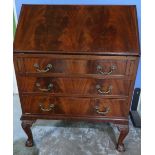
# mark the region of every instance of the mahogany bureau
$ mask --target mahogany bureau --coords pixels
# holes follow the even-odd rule
[[[14,42],[14,63],[21,104],[22,112],[21,120],[23,129],[28,137],[26,142],[26,146],[33,146],[33,138],[31,130],[31,126],[37,119],[78,120],[96,121],[109,122],[116,124],[120,132],[117,145],[116,147],[118,151],[125,151],[123,142],[129,130],[128,123],[128,117],[138,63],[140,53],[136,10],[136,6],[118,6],[64,5],[23,5],[21,11]]]

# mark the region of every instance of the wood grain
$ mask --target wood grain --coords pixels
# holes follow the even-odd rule
[[[19,74],[17,73],[23,74],[36,76],[37,74],[40,76],[44,75],[45,76],[51,76],[59,74],[59,76],[66,74],[82,76],[83,75],[90,74],[92,77],[94,73],[95,76],[101,76],[103,78],[107,77],[101,74],[97,71],[97,66],[99,65],[103,67],[102,71],[106,72],[110,71],[110,67],[114,65],[117,69],[113,70],[112,74],[109,74],[108,77],[122,76],[126,75],[129,77],[134,74],[131,68],[132,65],[132,69],[134,65],[133,64],[137,61],[138,57],[130,56],[106,56],[86,55],[81,55],[75,54],[77,55],[49,54],[15,54],[14,52],[14,64],[16,67],[16,73]],[[52,64],[53,68],[47,72],[45,73],[39,73],[37,72],[35,66],[34,68],[34,64],[38,64],[40,69],[45,69],[45,68],[48,64]]]
[[[41,59],[35,58],[27,58],[23,59],[23,64],[25,67],[25,72],[23,69],[23,72],[30,73],[39,73],[36,71],[36,67],[35,69],[34,64],[38,64],[40,69],[45,69],[48,64],[50,64],[54,67],[49,71],[46,73],[56,73],[75,74],[99,74],[101,73],[97,70],[97,66],[101,66],[102,67],[101,71],[106,73],[111,71],[111,67],[114,66],[116,67],[115,71],[114,69],[111,75],[124,75],[125,73],[126,65],[127,61],[121,60],[123,61],[111,60],[74,60],[74,58],[72,59],[67,60],[59,59],[47,59],[49,58],[44,59],[40,58]]]
[[[130,86],[132,81],[128,80],[116,79],[115,80],[111,79],[110,80],[106,79],[99,79],[79,78],[60,78],[40,77],[36,78],[34,77],[19,77],[19,81],[22,94],[23,93],[49,93],[54,95],[55,94],[67,94],[71,96],[73,96],[77,94],[80,95],[97,95],[102,96],[106,95],[111,96],[115,95],[128,96],[129,94]],[[109,87],[112,86],[112,89],[110,93],[108,94],[103,94],[99,93],[97,88],[96,87],[98,84],[101,88],[101,91],[105,91],[109,90]],[[39,89],[48,89],[48,87],[51,83],[53,86],[49,91],[43,91]],[[40,84],[40,86],[39,87],[35,84]]]
[[[80,5],[76,6],[70,5],[66,6],[58,5],[23,5],[20,17],[18,26],[15,37],[14,46],[14,52],[25,52],[23,53],[34,52],[59,53],[90,53],[114,54],[114,53],[130,55],[138,55],[139,53],[138,31],[137,28],[136,11],[135,6],[82,6]]]
[[[40,114],[40,115],[44,114],[55,115],[59,114],[68,115],[78,115],[82,117],[84,115],[96,115],[103,116],[105,115],[97,114],[95,107],[95,106],[99,106],[100,111],[104,111],[106,107],[109,107],[110,109],[109,113],[104,116],[114,116],[119,117],[124,116],[125,118],[128,114],[128,112],[126,108],[126,100],[124,99],[103,99],[105,100],[99,99],[82,98],[66,97],[62,97],[34,96],[28,95],[30,96],[24,96],[23,99],[23,112],[26,114]],[[52,103],[53,104],[55,105],[55,109],[48,112],[42,111],[40,107],[40,104],[42,104],[43,108],[48,109]]]

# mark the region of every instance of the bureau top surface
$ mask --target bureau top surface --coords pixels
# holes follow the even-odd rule
[[[136,6],[125,6],[95,5],[54,5],[23,5],[21,11],[17,28],[14,43],[14,53],[53,53],[61,54],[59,53],[78,54],[86,54],[119,55],[139,55],[139,44],[138,31],[136,10]]]

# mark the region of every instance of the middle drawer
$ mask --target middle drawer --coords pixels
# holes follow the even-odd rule
[[[20,76],[19,79],[20,91],[21,89],[22,93],[44,93],[63,94],[74,95],[72,94],[87,95],[106,95],[110,96],[115,95],[128,96],[130,88],[131,81],[130,80],[118,79],[103,79],[83,78],[61,78],[41,77],[24,77]]]

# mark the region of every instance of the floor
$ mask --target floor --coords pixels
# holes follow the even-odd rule
[[[117,129],[113,124],[105,123],[97,123],[79,122],[73,123],[75,122],[61,121],[45,121],[39,120],[33,125],[32,130],[35,142],[35,146],[30,148],[24,146],[25,140],[26,140],[26,136],[22,129],[20,125],[20,120],[21,112],[20,103],[18,95],[14,95],[14,138],[13,136],[14,142],[14,155],[141,155],[141,133],[140,129],[133,128],[131,121],[130,124],[130,130],[128,135],[125,141],[126,152],[120,153],[115,150],[116,140],[118,137],[119,133]]]

